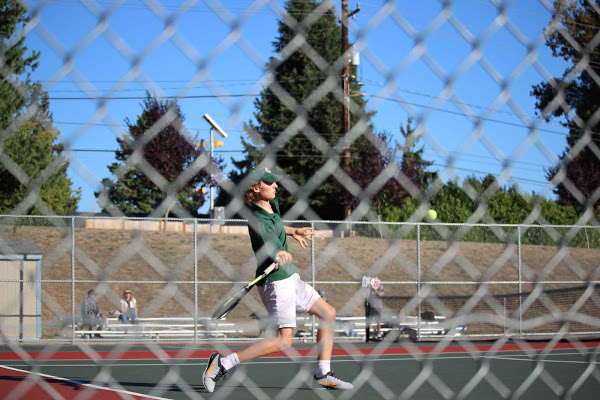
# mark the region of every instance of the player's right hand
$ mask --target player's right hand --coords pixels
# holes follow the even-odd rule
[[[284,251],[280,251],[276,253],[275,260],[277,263],[275,270],[278,270],[279,267],[285,264],[292,262],[292,255],[288,252]]]

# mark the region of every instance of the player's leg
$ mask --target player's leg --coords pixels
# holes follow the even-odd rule
[[[263,339],[251,345],[236,353],[230,354],[224,357],[217,353],[212,354],[203,375],[204,387],[210,392],[214,391],[215,383],[229,370],[242,362],[261,357],[290,347],[292,343],[293,330],[296,325],[295,293],[291,278],[269,283],[257,288],[271,319],[279,325],[277,337]]]
[[[293,276],[285,279],[273,282],[269,282],[263,286],[258,288],[261,299],[268,311],[269,319],[277,324],[278,328],[278,335],[273,338],[267,338],[251,345],[236,354],[240,362],[246,361],[289,348],[292,344],[293,330],[296,326],[296,292],[294,288],[295,284]]]
[[[262,357],[266,355],[287,349],[292,345],[292,340],[293,328],[279,328],[277,337],[263,339],[258,342],[252,344],[237,353],[240,362],[246,361]]]
[[[335,377],[334,373],[331,369],[331,359],[333,346],[336,312],[335,308],[326,302],[319,296],[312,304],[308,310],[309,313],[316,316],[319,320],[319,327],[317,333],[317,344],[318,352],[317,371],[314,377],[316,383],[321,386],[330,389],[353,389],[353,384],[341,380]],[[302,282],[307,286],[303,289],[298,289],[299,293],[311,290],[316,293],[312,287]],[[297,296],[301,299],[311,297],[307,294]]]
[[[277,337],[263,339],[251,345],[236,353],[233,353],[225,357],[222,356],[218,353],[213,353],[210,358],[203,374],[203,382],[204,386],[208,392],[213,392],[216,384],[228,371],[242,362],[258,358],[276,352],[284,350],[292,345],[292,328],[280,328]]]
[[[330,360],[332,352],[333,346],[334,332],[336,312],[335,308],[326,302],[322,298],[318,298],[310,309],[309,313],[316,316],[319,320],[319,327],[317,333],[318,359],[321,360]]]

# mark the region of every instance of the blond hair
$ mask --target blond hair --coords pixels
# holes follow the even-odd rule
[[[258,186],[261,182],[258,182],[249,187],[244,196],[244,200],[246,204],[246,205],[250,206],[254,203],[255,199],[256,192],[253,189]]]

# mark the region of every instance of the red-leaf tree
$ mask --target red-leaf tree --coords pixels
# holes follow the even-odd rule
[[[120,148],[116,153],[117,162],[108,167],[115,179],[103,179],[103,190],[96,194],[100,206],[109,213],[119,211],[127,215],[139,215],[163,216],[167,219],[172,209],[179,217],[199,215],[197,211],[205,202],[205,196],[200,187],[215,184],[208,172],[212,169],[222,169],[223,159],[210,160],[206,151],[193,140],[186,131],[183,124],[184,118],[176,101],[160,101],[148,93],[143,105],[143,110],[134,123],[127,119],[125,120],[128,130],[124,137],[117,139]]]

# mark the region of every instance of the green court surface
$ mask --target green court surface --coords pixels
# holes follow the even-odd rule
[[[205,392],[201,379],[211,347],[203,346],[135,346],[121,347],[125,352],[106,346],[94,346],[96,360],[86,359],[89,351],[80,352],[85,347],[65,346],[53,349],[52,357],[43,357],[43,347],[27,349],[37,360],[28,362],[20,361],[6,349],[0,353],[1,364],[8,367],[29,371],[34,364],[38,373],[69,380],[69,384],[91,384],[133,393],[171,399],[203,398],[252,399],[259,398],[305,399],[338,398],[367,399],[391,398],[434,399],[452,398],[485,399],[519,398],[528,399],[600,399],[600,372],[598,368],[598,342],[574,346],[568,344],[549,349],[543,344],[525,349],[512,345],[490,351],[490,346],[471,347],[451,346],[440,352],[429,344],[410,345],[407,349],[396,344],[386,349],[360,344],[352,344],[352,355],[336,355],[332,362],[332,368],[339,378],[354,382],[357,387],[354,391],[334,391],[311,387],[315,364],[314,357],[306,354],[311,348],[305,345],[295,347],[300,353],[292,359],[284,355],[260,359],[240,365],[217,384],[215,392],[211,394]],[[15,380],[2,373],[0,377],[0,390],[5,393],[12,388],[7,383],[15,384]]]

